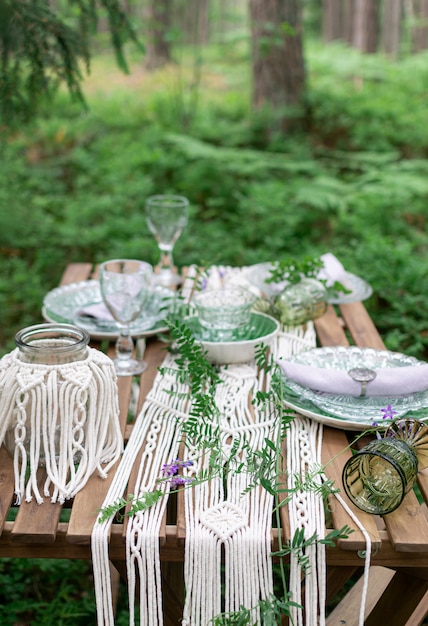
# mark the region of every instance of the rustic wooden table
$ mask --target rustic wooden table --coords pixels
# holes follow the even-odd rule
[[[413,626],[420,624],[428,613],[428,527],[426,503],[428,499],[428,470],[418,474],[418,485],[425,502],[420,504],[414,492],[410,492],[397,510],[383,518],[362,513],[347,501],[371,536],[373,545],[372,567],[367,606],[366,625]],[[14,495],[13,464],[3,446],[0,453],[0,557],[91,559],[91,531],[114,474],[114,469],[105,481],[94,474],[83,490],[71,501],[61,504],[25,502],[18,507],[13,507]],[[186,531],[182,498],[170,498],[169,508],[160,532],[159,541],[164,578],[163,585],[166,624],[178,623],[183,590],[181,585]],[[315,324],[319,346],[353,345],[383,349],[384,345],[363,304],[353,303],[330,308]],[[364,560],[360,553],[367,547],[364,536],[346,511],[335,501],[332,505],[331,518],[334,529],[349,525],[355,531],[346,539],[340,540],[335,547],[327,549],[327,597],[333,599],[349,580],[354,581],[362,571]],[[329,461],[327,474],[340,486],[343,465],[352,452],[343,450],[356,433],[324,427],[323,462]],[[165,355],[165,346],[155,338],[148,338],[145,356],[150,368],[141,376],[137,415]],[[357,624],[360,580],[328,617],[327,625]],[[110,560],[121,575],[126,576],[124,540],[127,519],[122,523],[113,523],[109,547]],[[132,380],[122,376],[118,382],[119,390],[121,427],[126,442],[133,426],[128,421],[128,408],[130,403]],[[93,278],[93,267],[85,262],[68,265],[61,280],[62,285]],[[97,346],[112,354],[115,347],[104,341]],[[287,518],[284,513],[282,531],[285,538],[289,537]],[[39,469],[40,481],[44,479],[44,469]],[[127,492],[132,494],[132,474]],[[277,543],[274,531],[272,545]]]

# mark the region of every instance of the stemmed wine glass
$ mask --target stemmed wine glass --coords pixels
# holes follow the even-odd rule
[[[182,196],[165,194],[167,195],[157,195],[149,197],[146,202],[146,218],[149,229],[156,239],[161,255],[159,266],[159,271],[155,276],[156,283],[166,286],[178,285],[181,281],[180,276],[172,270],[174,269],[172,253],[174,245],[177,240],[186,226],[188,221],[189,203],[188,199]]]
[[[116,356],[114,363],[117,375],[121,376],[139,374],[143,372],[147,366],[146,362],[132,356],[134,345],[130,330],[130,325],[141,313],[149,298],[153,279],[153,269],[151,265],[143,261],[124,259],[107,260],[99,266],[99,274],[101,294],[105,304],[119,326],[120,330],[116,345]]]

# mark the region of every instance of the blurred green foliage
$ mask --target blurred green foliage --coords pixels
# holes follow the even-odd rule
[[[34,124],[3,132],[1,145],[0,198],[0,251],[3,269],[0,280],[0,304],[3,315],[0,339],[2,353],[12,346],[14,333],[22,326],[39,321],[43,295],[57,284],[64,266],[71,261],[98,261],[118,254],[157,261],[157,247],[144,221],[144,199],[152,193],[173,192],[188,196],[192,204],[190,225],[176,244],[175,259],[181,265],[204,262],[242,264],[334,251],[349,271],[365,276],[375,290],[367,305],[389,349],[404,351],[424,359],[428,356],[428,341],[425,319],[427,284],[428,115],[425,86],[428,78],[427,54],[392,63],[377,55],[365,57],[339,46],[313,47],[308,50],[311,120],[306,134],[283,135],[269,111],[251,113],[248,109],[249,87],[245,72],[237,83],[234,57],[232,86],[228,86],[227,66],[211,53],[210,81],[200,86],[199,104],[190,117],[186,108],[186,134],[178,105],[186,100],[186,89],[161,73],[142,88],[87,94],[90,111],[83,111],[63,95]]]
[[[2,559],[0,561],[0,621],[3,626],[14,626],[27,624],[33,626],[50,626],[59,625],[84,626],[97,623],[92,591],[88,591],[92,585],[92,574],[87,564],[76,561],[40,559],[32,559],[30,570],[25,559]]]
[[[146,226],[143,207],[146,197],[154,193],[180,193],[191,200],[191,220],[175,247],[175,261],[180,265],[199,263],[246,264],[334,252],[349,270],[369,280],[375,292],[366,304],[389,349],[428,359],[428,273],[427,269],[428,171],[428,109],[426,103],[428,57],[426,53],[393,63],[377,55],[365,57],[343,47],[307,45],[310,120],[306,134],[284,135],[272,111],[250,112],[247,56],[238,54],[229,41],[230,66],[223,51],[209,51],[210,59],[195,100],[195,84],[187,92],[185,67],[166,69],[131,85],[96,88],[89,81],[85,95],[90,108],[84,111],[63,94],[31,125],[0,131],[0,311],[0,354],[12,348],[16,330],[41,320],[42,297],[57,284],[66,265],[72,261],[100,261],[118,255],[157,261],[157,247]],[[81,623],[65,599],[58,608],[71,617],[53,613],[52,621],[39,621],[36,604],[29,604],[27,586],[32,584],[13,561],[3,561],[0,579],[7,592],[11,625],[31,614],[31,624]],[[104,84],[115,74],[114,60],[95,59],[104,70]],[[76,591],[85,599],[79,609],[93,622],[94,610],[83,591]],[[86,580],[88,576],[87,564],[73,564]],[[49,599],[50,611],[57,611]]]

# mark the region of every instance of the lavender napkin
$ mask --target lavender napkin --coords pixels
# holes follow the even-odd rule
[[[360,396],[361,391],[361,383],[356,381],[344,370],[320,368],[301,364],[292,361],[278,360],[277,362],[286,376],[286,377],[302,386],[313,390],[338,395]],[[376,378],[367,384],[366,396],[396,396],[410,394],[428,389],[428,363],[419,365],[390,368],[381,368],[376,370]]]
[[[344,267],[340,261],[333,254],[329,252],[329,253],[322,254],[320,258],[323,263],[323,266],[319,272],[317,278],[326,280],[327,285],[329,286],[333,285],[336,281],[343,283],[346,278],[346,272]]]
[[[113,317],[103,302],[99,302],[94,304],[88,305],[77,310],[76,314],[83,317],[87,317],[102,321],[114,321]]]

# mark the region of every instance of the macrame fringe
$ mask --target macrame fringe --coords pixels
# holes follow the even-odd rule
[[[177,458],[181,437],[181,420],[188,410],[188,395],[178,388],[173,376],[166,382],[165,376],[158,373],[134,426],[132,432],[102,508],[116,502],[125,492],[132,469],[139,457],[138,475],[133,489],[135,497],[140,498],[146,493],[159,488],[162,466]],[[162,626],[163,621],[159,548],[159,532],[168,497],[167,485],[165,496],[150,508],[137,513],[130,519],[127,530],[126,545],[130,625],[135,625],[137,579],[140,583],[139,593],[140,601],[140,623],[149,626]],[[113,517],[101,523],[97,521],[93,529],[91,542],[98,626],[114,626],[114,619],[108,551],[108,540]],[[167,372],[174,367],[174,359],[168,354],[163,362]]]
[[[10,446],[14,448],[13,456],[16,500],[19,505],[24,495],[27,502],[34,496],[39,504],[48,496],[52,502],[62,502],[73,497],[85,484],[95,470],[104,478],[110,468],[119,458],[123,448],[123,442],[118,417],[119,413],[116,375],[111,360],[98,350],[88,348],[88,355],[84,360],[65,364],[48,365],[27,363],[20,360],[18,348],[0,359],[0,444],[8,437]],[[47,475],[41,494],[37,481],[37,470],[40,465],[45,466]]]

